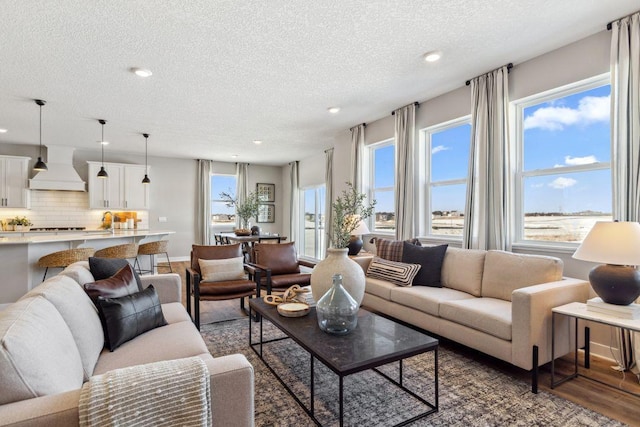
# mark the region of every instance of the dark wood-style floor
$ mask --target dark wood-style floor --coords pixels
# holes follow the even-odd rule
[[[581,377],[568,381],[554,389],[550,389],[550,365],[541,368],[539,385],[540,389],[574,402],[595,411],[629,425],[634,426],[640,426],[640,397]],[[580,373],[636,394],[640,395],[640,385],[636,376],[629,372],[623,374],[611,368],[613,364],[610,360],[596,356],[592,356],[591,369],[587,370],[583,368],[583,355],[580,351],[579,358]],[[455,343],[446,341],[442,344],[480,360],[525,382],[530,382],[530,373],[514,367],[511,365]],[[224,315],[236,316],[240,314],[239,301],[227,301],[205,302],[201,304],[201,315],[204,320],[207,316]],[[557,361],[556,372],[563,375],[573,370],[573,359],[571,355]],[[173,271],[181,275],[183,286],[183,305],[186,300],[185,287],[185,272],[188,262],[171,262]],[[159,272],[168,272],[168,269],[160,267]]]

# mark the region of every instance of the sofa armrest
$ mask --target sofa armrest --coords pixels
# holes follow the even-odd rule
[[[145,288],[151,284],[153,285],[158,294],[159,298],[161,304],[175,302],[181,302],[181,280],[179,274],[175,273],[166,273],[168,274],[146,275],[140,276],[143,287]]]
[[[532,348],[535,344],[539,350],[539,366],[551,361],[551,340],[552,308],[572,302],[585,302],[588,298],[590,285],[587,281],[571,278],[566,278],[562,280],[516,289],[512,294],[512,364],[528,370],[533,369],[532,356]],[[572,344],[568,321],[566,318],[557,318],[556,326],[556,358],[569,352]]]
[[[239,427],[250,427],[254,425],[254,372],[253,368],[244,355],[236,354],[214,358],[209,354],[199,355],[205,362],[210,374],[212,415],[213,419],[213,425]],[[63,393],[35,398],[3,405],[0,405],[0,426],[23,427],[71,427],[79,425],[79,407],[80,389]]]

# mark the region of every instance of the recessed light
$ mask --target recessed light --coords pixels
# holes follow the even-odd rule
[[[8,130],[3,128],[0,128],[0,133],[7,133]]]
[[[257,145],[263,144],[262,143],[263,141],[261,140],[254,140],[253,143]]]
[[[97,141],[98,144],[105,145],[105,146],[110,144],[109,143],[108,141]]]
[[[442,52],[438,51],[431,51],[424,54],[424,60],[427,62],[435,62],[439,60],[442,56]]]
[[[331,107],[327,109],[329,110],[328,111],[333,114],[337,114],[340,110],[340,107]]]
[[[144,77],[142,78],[148,77],[152,75],[152,72],[148,69],[140,68],[136,67],[132,67],[130,70],[135,74],[140,77]]]
[[[231,156],[232,158],[236,158],[239,156],[236,154],[232,154]]]

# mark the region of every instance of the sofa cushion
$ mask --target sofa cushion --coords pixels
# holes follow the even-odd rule
[[[0,312],[0,404],[2,404],[79,389],[83,382],[83,368],[81,359],[72,334],[61,315],[51,303],[40,296],[35,296],[30,298],[22,299]]]
[[[179,322],[157,328],[140,335],[134,339],[125,343],[113,352],[104,348],[94,371],[94,375],[99,375],[113,369],[164,360],[176,359],[194,356],[209,352],[200,334],[192,322]]]
[[[403,247],[402,262],[406,263],[419,264],[421,267],[414,278],[412,285],[417,285],[435,287],[441,287],[441,270],[443,261],[448,245],[430,246],[418,246],[407,242],[403,242]]]
[[[89,265],[90,271],[94,277],[95,280],[101,280],[111,277],[121,269],[127,265],[130,265],[126,259],[94,257],[89,257]],[[138,274],[135,270],[132,270],[139,291],[143,290],[142,282]]]
[[[403,244],[405,241],[399,240],[394,240],[376,237],[375,243],[376,247],[376,255],[381,258],[392,261],[397,262],[402,262],[403,252]],[[406,240],[406,242],[419,246],[421,246],[421,242],[415,238]]]
[[[94,282],[96,280],[91,273],[89,269],[88,261],[81,261],[72,264],[66,267],[59,275],[63,275],[71,278],[81,286],[86,283]]]
[[[563,261],[555,257],[512,253],[503,251],[491,250],[486,253],[482,283],[482,296],[502,299],[507,301],[511,301],[513,291],[520,288],[555,281],[562,279]]]
[[[191,322],[192,320],[182,304],[178,302],[173,302],[169,303],[165,303],[161,305],[163,315],[167,323],[167,324],[171,324],[181,322]]]
[[[298,262],[295,242],[277,244],[257,243],[253,245],[253,254],[255,263],[259,265],[265,266],[270,268],[273,275],[300,273],[300,268]]]
[[[117,298],[97,297],[97,304],[104,331],[106,347],[113,351],[121,345],[143,333],[153,329],[168,324],[163,316],[161,306],[156,292],[152,284],[144,290],[135,294]]]
[[[392,289],[397,288],[397,286],[385,280],[373,278],[374,277],[365,277],[365,292],[369,294],[374,295],[389,301]]]
[[[440,305],[440,317],[492,335],[501,339],[510,341],[512,338],[512,306],[510,302],[501,299],[487,298],[483,297],[460,300],[443,302]]]
[[[418,287],[402,288],[396,287],[390,291],[390,300],[397,303],[426,313],[435,316],[439,316],[440,304],[443,302],[475,298],[466,293],[452,289],[444,288]]]
[[[202,275],[202,281],[211,281],[209,282],[239,280],[246,279],[246,273],[244,269],[244,256],[224,259],[211,259],[213,260],[199,259],[198,261]]]
[[[421,267],[419,264],[410,264],[399,262],[395,262],[380,258],[375,257],[371,262],[367,270],[366,275],[370,277],[385,280],[399,286],[411,286],[414,278]]]
[[[102,326],[95,306],[79,284],[69,277],[62,275],[57,275],[47,280],[26,294],[23,298],[27,298],[40,295],[51,303],[60,314],[68,327],[73,337],[81,358],[84,374],[84,380],[88,379],[92,374],[99,355],[104,346],[104,338]]]
[[[111,277],[93,282],[84,284],[84,289],[93,302],[96,303],[98,297],[101,296],[108,298],[117,298],[129,295],[132,295],[138,292],[138,287],[133,274],[133,270],[128,263],[119,270]]]
[[[477,297],[481,296],[482,282],[486,250],[462,249],[449,246],[445,254],[442,267],[441,280],[443,286],[465,292]]]

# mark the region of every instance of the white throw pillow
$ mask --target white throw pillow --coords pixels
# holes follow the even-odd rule
[[[414,278],[422,266],[419,264],[410,264],[391,261],[378,257],[374,257],[368,268],[366,275],[373,278],[384,280],[399,286],[411,286]]]
[[[243,256],[233,258],[209,260],[201,259],[198,260],[201,272],[202,272],[202,281],[213,282],[236,280],[241,280],[246,279],[246,275],[243,264],[244,258]]]

